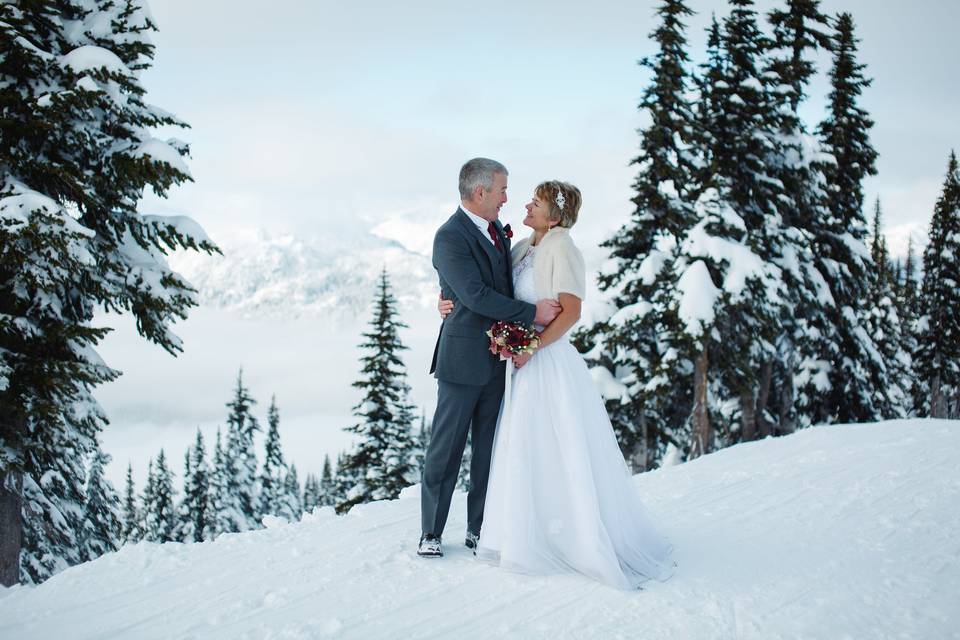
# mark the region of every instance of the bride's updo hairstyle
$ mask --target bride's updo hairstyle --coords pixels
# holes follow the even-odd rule
[[[549,205],[549,217],[551,221],[557,221],[559,227],[570,228],[576,223],[582,199],[580,190],[572,184],[560,181],[552,180],[541,183],[536,187],[535,193],[538,198]]]

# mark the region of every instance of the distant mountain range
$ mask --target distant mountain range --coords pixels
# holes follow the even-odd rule
[[[403,242],[387,233],[349,231],[325,236],[274,235],[264,229],[252,229],[214,237],[223,252],[223,256],[208,256],[194,252],[180,252],[170,257],[171,267],[190,281],[199,290],[201,303],[235,311],[245,316],[313,316],[349,320],[363,314],[368,310],[376,292],[381,269],[386,269],[395,295],[402,306],[426,306],[434,303],[438,289],[436,274],[428,256],[406,247]]]

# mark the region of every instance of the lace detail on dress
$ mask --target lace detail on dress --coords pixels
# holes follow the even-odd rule
[[[513,265],[514,298],[533,304],[537,302],[535,286],[533,263],[536,247],[530,246],[525,254],[518,262]]]

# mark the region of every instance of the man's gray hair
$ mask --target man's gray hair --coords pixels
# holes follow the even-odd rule
[[[459,190],[462,200],[470,200],[475,189],[479,186],[489,190],[493,187],[495,172],[508,176],[508,171],[504,165],[494,160],[486,158],[474,158],[465,163],[459,173]]]

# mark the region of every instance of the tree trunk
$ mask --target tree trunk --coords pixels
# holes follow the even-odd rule
[[[781,391],[781,401],[779,425],[780,434],[787,434],[791,433],[795,430],[795,426],[793,416],[793,371],[787,370],[784,375],[784,382]]]
[[[649,427],[647,423],[646,415],[641,412],[640,421],[640,436],[637,444],[634,448],[629,463],[633,473],[639,473],[649,470],[650,466],[650,452],[648,436]]]
[[[692,424],[692,434],[691,459],[710,452],[714,446],[712,429],[709,420],[707,401],[708,371],[708,352],[705,340],[702,349],[695,362],[694,397],[694,403],[691,420]]]
[[[754,440],[756,436],[756,406],[754,396],[752,391],[745,391],[741,393],[740,401],[741,403],[741,439],[743,442]]]
[[[930,386],[931,397],[930,404],[930,417],[943,419],[947,417],[946,412],[946,405],[944,395],[941,386],[941,381],[940,374],[936,372]]]
[[[20,575],[20,567],[19,562],[22,543],[22,476],[18,471],[8,470],[0,474],[0,585],[8,587],[19,583]]]
[[[762,366],[759,393],[756,406],[756,419],[760,437],[764,438],[772,435],[772,425],[766,418],[766,411],[769,400],[772,381],[773,364],[773,360],[766,360]]]

